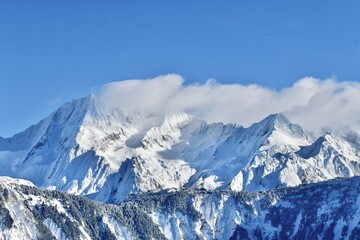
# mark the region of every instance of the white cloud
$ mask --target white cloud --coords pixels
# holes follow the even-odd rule
[[[101,101],[111,108],[120,108],[133,111],[146,111],[160,113],[170,111],[184,111],[210,122],[235,122],[247,126],[264,118],[272,113],[283,112],[292,121],[300,124],[307,129],[315,131],[322,131],[326,129],[334,131],[345,129],[360,130],[360,83],[354,82],[339,82],[334,79],[319,80],[311,77],[307,77],[298,81],[291,86],[277,91],[257,85],[225,84],[218,83],[214,80],[210,80],[204,84],[196,84],[186,85],[184,80],[181,76],[174,74],[169,74],[146,80],[129,80],[112,83],[105,85],[99,94]]]

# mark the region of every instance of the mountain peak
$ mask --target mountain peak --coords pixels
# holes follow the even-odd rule
[[[259,122],[257,123],[252,124],[249,128],[249,129],[253,129],[259,131],[261,131],[262,135],[270,134],[275,131],[278,130],[287,132],[294,128],[298,128],[295,130],[299,131],[303,131],[299,125],[291,123],[282,113],[275,113],[277,114],[272,114],[268,116]]]
[[[316,139],[313,133],[305,131],[297,124],[292,123],[281,113],[277,113],[270,115],[261,121],[250,126],[249,128],[251,135],[260,137],[267,147],[278,145],[290,145],[296,147],[312,143]]]
[[[272,126],[275,128],[279,128],[281,126],[288,126],[293,124],[288,120],[288,118],[282,113],[275,113],[270,115],[261,121],[260,122],[260,123]]]

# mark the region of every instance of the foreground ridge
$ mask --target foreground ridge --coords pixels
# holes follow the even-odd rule
[[[358,194],[360,190],[360,177],[355,177],[347,179],[338,179],[320,183],[302,185],[295,188],[286,188],[252,193],[223,190],[208,191],[204,190],[188,190],[138,195],[133,199],[122,203],[118,205],[106,204],[89,200],[85,198],[57,191],[41,190],[27,182],[6,178],[0,178],[0,210],[1,216],[0,233],[3,239],[147,239],[151,238],[160,239],[193,239],[197,238],[214,239],[348,239],[356,239],[360,233],[360,199]]]

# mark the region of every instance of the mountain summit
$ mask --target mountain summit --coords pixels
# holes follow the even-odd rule
[[[121,202],[132,194],[177,189],[230,189],[236,191],[251,191],[266,190],[290,186],[296,186],[303,183],[324,181],[333,178],[360,175],[360,162],[358,148],[344,139],[334,136],[319,136],[302,129],[299,125],[291,123],[283,114],[274,114],[257,123],[245,128],[236,124],[208,123],[183,112],[175,112],[163,114],[144,112],[133,112],[115,108],[111,109],[99,102],[96,96],[89,96],[66,104],[37,124],[10,138],[0,139],[0,175],[4,175],[29,180],[39,187],[49,189],[56,189],[106,202]]]

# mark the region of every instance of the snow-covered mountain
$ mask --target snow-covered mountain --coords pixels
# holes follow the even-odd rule
[[[360,178],[338,179],[320,183],[302,185],[298,187],[269,190],[265,192],[252,193],[223,190],[208,191],[204,190],[182,190],[171,193],[160,193],[138,195],[131,201],[126,201],[118,205],[107,204],[91,201],[85,198],[57,191],[41,190],[26,181],[0,177],[0,239],[164,239],[358,239],[360,232]]]
[[[186,189],[225,190],[254,192],[323,181],[339,177],[350,177],[360,175],[359,137],[355,135],[341,137],[330,134],[319,136],[302,129],[299,125],[292,123],[281,114],[274,114],[247,128],[234,124],[208,123],[182,112],[164,114],[126,111],[121,109],[110,109],[99,101],[95,95],[66,104],[41,122],[10,138],[0,138],[0,175],[25,179],[44,189],[55,189],[105,202],[121,203],[131,194]]]

